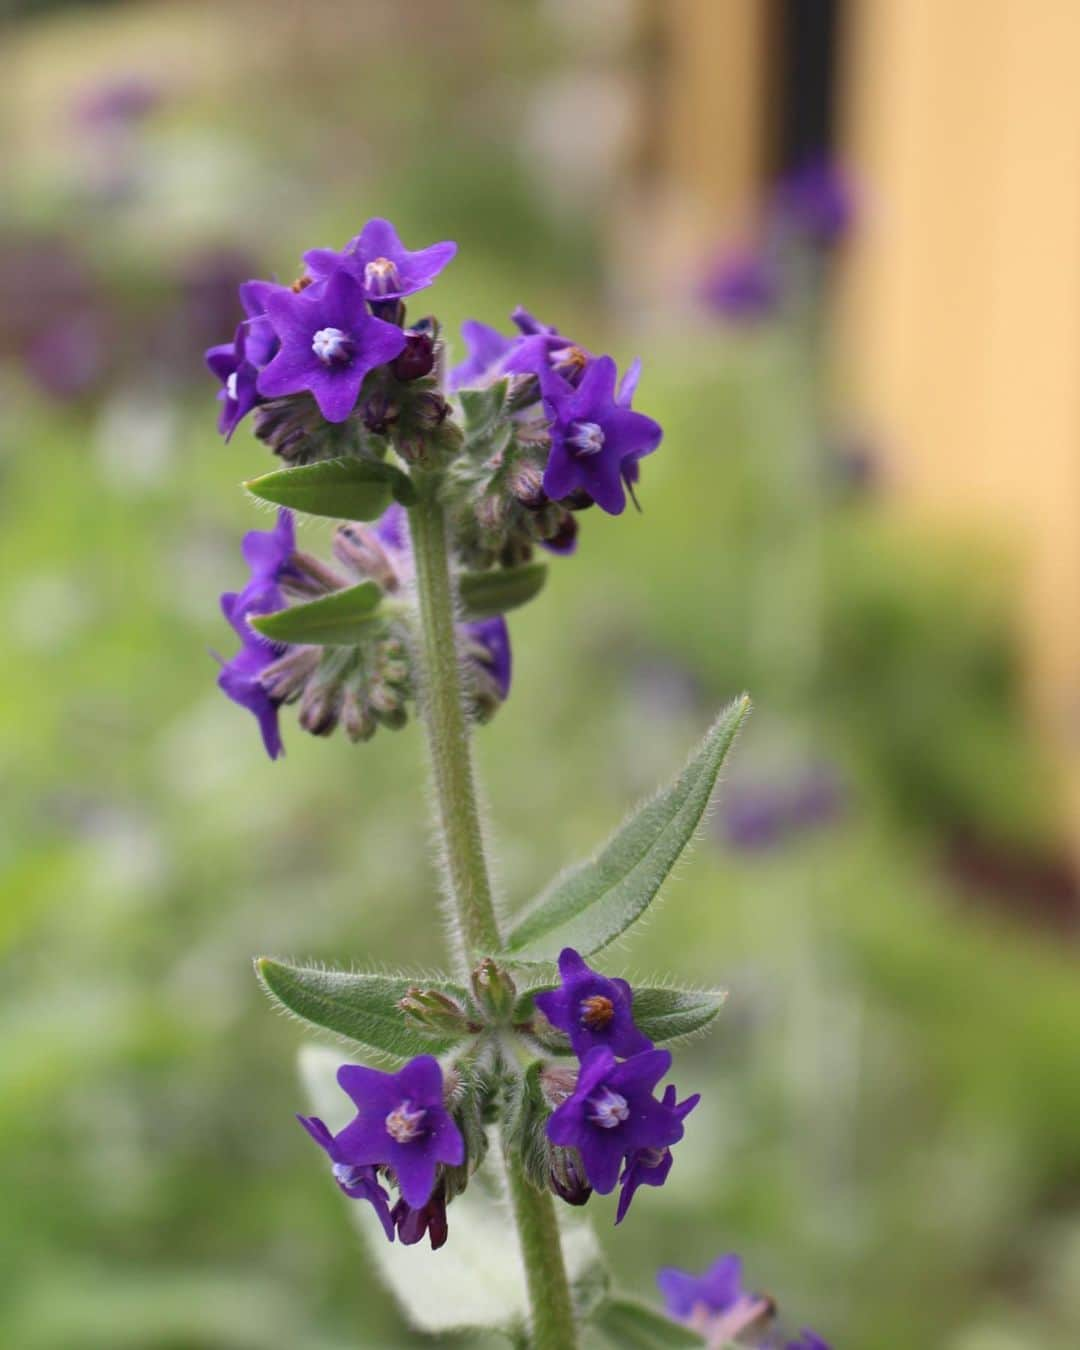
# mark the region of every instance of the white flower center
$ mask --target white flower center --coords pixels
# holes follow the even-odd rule
[[[605,440],[602,428],[596,423],[584,421],[570,424],[566,438],[566,443],[580,455],[589,456],[596,454],[602,450]]]
[[[353,1164],[341,1163],[333,1163],[332,1168],[332,1173],[336,1181],[344,1187],[354,1187],[363,1180],[363,1173],[361,1168]]]
[[[626,1099],[619,1094],[605,1087],[600,1094],[587,1100],[590,1111],[588,1118],[591,1122],[605,1129],[615,1128],[628,1118],[629,1108]]]
[[[225,389],[228,400],[236,401],[238,397],[237,390],[237,372],[233,371],[228,377],[225,384]]]
[[[328,327],[315,332],[312,341],[312,350],[324,364],[341,363],[348,360],[352,353],[352,344],[348,334],[335,327]]]
[[[413,1141],[420,1133],[427,1112],[423,1108],[413,1110],[410,1102],[406,1100],[385,1117],[386,1132],[398,1143],[407,1143]]]
[[[379,257],[367,263],[364,270],[364,280],[366,289],[370,296],[377,298],[382,297],[400,288],[400,278],[398,270],[394,262],[386,257]]]

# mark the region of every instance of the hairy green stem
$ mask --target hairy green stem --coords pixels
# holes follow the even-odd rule
[[[449,563],[445,514],[437,495],[437,478],[421,483],[420,499],[409,511],[423,647],[422,706],[426,725],[439,818],[448,872],[450,897],[466,963],[499,950],[500,941],[476,795],[468,723],[463,700],[462,676],[455,631],[455,599]]]
[[[445,511],[438,497],[437,476],[419,482],[419,499],[409,512],[423,648],[422,703],[429,744],[437,806],[449,876],[450,898],[466,963],[499,950],[500,941],[478,808],[455,627],[456,600],[449,560]],[[536,1350],[576,1350],[578,1338],[552,1195],[533,1188],[514,1159],[507,1159],[508,1185],[526,1274],[531,1313],[531,1342]]]
[[[532,1350],[575,1350],[579,1342],[554,1203],[550,1192],[538,1190],[529,1182],[519,1164],[513,1158],[507,1158],[508,1187],[525,1269],[531,1310]]]

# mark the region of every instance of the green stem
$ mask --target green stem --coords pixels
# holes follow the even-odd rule
[[[449,564],[445,513],[437,494],[438,479],[433,477],[420,485],[420,500],[408,511],[415,566],[423,645],[422,703],[427,731],[438,812],[447,865],[451,903],[466,962],[499,951],[500,942],[478,808],[454,619],[456,606]]]
[[[419,501],[408,510],[423,644],[423,708],[430,750],[438,813],[449,875],[449,895],[466,962],[499,951],[500,941],[477,801],[454,620],[457,608],[449,562],[445,511],[438,497],[438,476],[419,482]],[[508,1185],[525,1268],[531,1313],[531,1343],[536,1350],[575,1350],[579,1343],[552,1194],[533,1187],[513,1160],[507,1159]]]
[[[526,1276],[532,1315],[532,1350],[575,1350],[579,1342],[554,1203],[550,1192],[537,1190],[527,1179],[519,1164],[509,1157],[507,1163],[508,1188],[517,1229]]]

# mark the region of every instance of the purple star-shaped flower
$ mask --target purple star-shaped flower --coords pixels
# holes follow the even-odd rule
[[[331,422],[343,422],[353,410],[366,373],[396,358],[407,341],[401,328],[370,315],[361,285],[344,272],[337,272],[315,294],[312,287],[297,293],[282,289],[266,295],[267,312],[281,347],[258,377],[257,388],[263,396],[273,398],[309,390],[325,418]]]
[[[589,967],[577,951],[568,947],[559,954],[558,965],[561,983],[558,988],[535,996],[534,1002],[551,1024],[568,1035],[574,1052],[581,1059],[596,1046],[606,1047],[617,1057],[624,1058],[653,1049],[653,1043],[635,1026],[632,1015],[633,990],[626,980],[607,977]]]
[[[294,519],[291,511],[282,508],[272,531],[249,531],[243,539],[242,553],[251,571],[250,580],[241,592],[221,595],[222,612],[241,640],[241,650],[222,667],[217,683],[229,698],[255,714],[268,755],[273,759],[283,753],[278,718],[280,703],[269,695],[260,679],[262,672],[282,654],[284,648],[265,639],[251,629],[248,620],[253,615],[277,612],[287,604],[279,584],[290,572],[295,545]]]
[[[320,1118],[297,1115],[297,1119],[312,1138],[323,1148],[330,1158],[334,1180],[343,1192],[352,1199],[366,1199],[376,1211],[388,1239],[394,1241],[395,1225],[388,1203],[388,1194],[378,1182],[375,1168],[370,1165],[354,1163],[340,1143],[341,1135],[334,1136]]]
[[[681,1320],[689,1318],[699,1303],[711,1312],[725,1312],[743,1295],[742,1282],[742,1259],[736,1254],[732,1253],[720,1257],[700,1277],[676,1268],[664,1267],[657,1273],[657,1283],[669,1314]]]
[[[588,1181],[599,1194],[608,1194],[616,1187],[623,1160],[645,1149],[662,1149],[680,1140],[685,1129],[674,1110],[652,1096],[657,1083],[670,1070],[671,1052],[652,1049],[619,1063],[609,1048],[599,1046],[589,1051],[581,1065],[573,1094],[555,1110],[547,1122],[547,1134],[552,1143],[579,1149]]]
[[[465,1162],[465,1145],[460,1131],[444,1105],[442,1075],[438,1060],[426,1055],[411,1059],[398,1073],[386,1073],[366,1067],[346,1064],[338,1070],[338,1083],[357,1105],[358,1115],[337,1137],[339,1146],[352,1162],[389,1167],[395,1174],[401,1194],[409,1209],[420,1210],[427,1205],[435,1186],[437,1168],[440,1163],[456,1166]]]
[[[654,420],[619,405],[615,397],[616,366],[611,357],[603,356],[589,362],[578,388],[552,372],[541,372],[540,379],[545,411],[550,420],[551,450],[543,481],[544,490],[555,501],[583,490],[608,514],[619,515],[626,505],[622,469],[625,461],[639,459],[659,447],[663,431]]]
[[[780,283],[774,262],[760,249],[747,248],[737,250],[718,259],[708,272],[700,291],[703,302],[720,316],[734,323],[753,323],[769,317],[779,309],[781,296]]]
[[[341,253],[326,249],[315,249],[304,254],[304,261],[315,279],[330,278],[341,271],[360,283],[365,299],[371,302],[389,301],[402,298],[429,286],[456,254],[457,244],[451,241],[444,241],[417,251],[406,250],[390,221],[377,218],[367,222],[359,235],[353,238]]]
[[[492,677],[500,698],[505,701],[509,694],[512,672],[512,657],[507,622],[501,615],[484,620],[464,624],[463,629],[470,639],[483,653],[475,658]]]
[[[250,281],[239,286],[240,298],[246,317],[237,328],[233,342],[212,347],[205,354],[206,365],[224,386],[218,395],[222,405],[218,428],[228,442],[242,418],[262,401],[257,385],[259,373],[277,351],[277,338],[266,314],[266,298],[273,293],[287,293],[289,289],[270,282]]]
[[[644,1185],[658,1187],[664,1184],[672,1167],[673,1156],[669,1148],[640,1150],[627,1159],[620,1181],[621,1187],[615,1222],[617,1226],[624,1219],[638,1187]],[[700,1102],[700,1094],[695,1094],[681,1103],[676,1104],[677,1092],[670,1084],[664,1092],[663,1105],[672,1111],[681,1122]]]
[[[428,1236],[432,1250],[438,1250],[446,1242],[448,1234],[445,1193],[442,1186],[437,1186],[426,1204],[418,1208],[410,1207],[404,1199],[399,1199],[393,1208],[390,1216],[396,1228],[399,1239],[405,1245],[414,1245],[422,1240],[424,1236]]]

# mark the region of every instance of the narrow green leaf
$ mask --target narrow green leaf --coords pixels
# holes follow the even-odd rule
[[[415,492],[408,476],[392,464],[348,456],[274,471],[248,481],[244,485],[255,497],[310,514],[359,521],[375,519],[388,507],[393,495],[402,501],[415,500]]]
[[[256,631],[272,640],[286,643],[337,646],[353,646],[363,640],[369,630],[368,626],[375,617],[382,595],[380,588],[371,580],[355,586],[332,592],[313,601],[268,614],[253,617],[248,621]]]
[[[521,606],[533,599],[545,585],[548,567],[542,563],[530,563],[522,566],[479,572],[466,572],[459,575],[458,582],[464,617],[468,622],[490,618]]]
[[[389,976],[300,967],[262,956],[255,961],[257,976],[270,998],[307,1023],[351,1039],[364,1049],[403,1059],[422,1053],[440,1055],[462,1039],[428,1032],[409,1025],[396,1005],[408,989],[417,985],[438,989],[464,1006],[468,999],[463,987],[441,982],[435,985],[425,977]]]
[[[727,998],[726,991],[692,991],[656,986],[642,986],[634,985],[633,1018],[639,1029],[655,1043],[665,1043],[692,1035],[702,1030],[716,1017]],[[534,996],[554,986],[547,985],[532,989],[520,997],[514,1009],[514,1021],[518,1023],[528,1021],[534,1013]]]
[[[573,867],[559,877],[531,905],[513,927],[507,943],[507,953],[523,963],[549,963],[568,944],[586,956],[605,947],[642,916],[692,838],[708,804],[723,761],[751,705],[745,695],[720,715],[689,764],[674,782],[643,805],[616,832],[596,858]]]
[[[616,1295],[603,1302],[592,1314],[591,1323],[614,1346],[622,1350],[680,1350],[685,1347],[704,1347],[706,1343],[697,1332],[672,1320],[649,1305],[624,1295]]]

